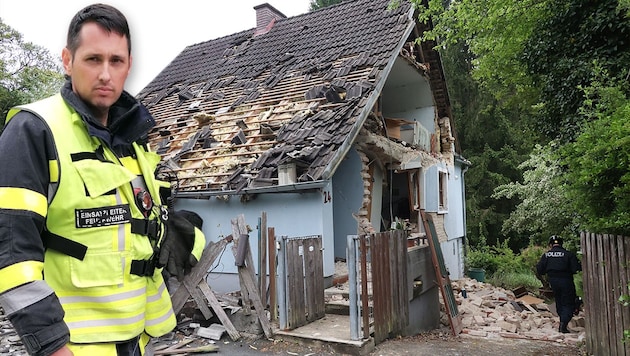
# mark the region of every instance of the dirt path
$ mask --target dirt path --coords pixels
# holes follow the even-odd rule
[[[492,339],[463,335],[456,337],[449,334],[445,330],[425,333],[410,337],[388,340],[378,345],[369,355],[374,356],[456,356],[499,355],[522,356],[573,356],[586,355],[584,347],[576,347],[557,342],[549,341],[513,339],[500,338]],[[218,342],[219,350],[218,354],[245,356],[265,354],[270,355],[316,356],[341,355],[326,344],[309,346],[291,341],[279,339],[273,341],[261,339],[249,342],[242,341],[234,343],[229,343]]]
[[[378,345],[369,355],[378,356],[399,356],[403,355],[424,356],[505,355],[516,356],[535,355],[571,356],[586,355],[584,349],[556,342],[525,340],[501,338],[493,339],[463,335],[456,337],[449,334],[447,329],[440,329],[410,337],[388,340]],[[218,352],[205,355],[215,355],[213,354],[236,356],[271,355],[316,356],[339,355],[330,345],[322,344],[309,346],[292,341],[287,341],[280,338],[273,340],[260,339],[231,342],[225,335],[220,341],[214,343],[219,348]],[[1,328],[0,339],[2,339],[0,350],[0,355],[26,356],[23,346],[5,320]]]
[[[377,346],[375,350],[371,355],[386,356],[411,355],[418,356],[430,356],[497,355],[537,355],[570,356],[585,355],[585,352],[576,347],[556,342],[501,338],[493,339],[463,335],[459,337],[446,337],[442,338],[430,337],[421,334],[417,336],[394,340],[390,340]]]

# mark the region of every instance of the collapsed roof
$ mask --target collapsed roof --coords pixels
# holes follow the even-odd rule
[[[138,96],[156,118],[157,124],[149,137],[151,148],[162,156],[164,163],[163,171],[176,177],[178,191],[200,194],[240,194],[245,191],[278,185],[279,169],[288,163],[296,167],[295,184],[323,181],[330,178],[370,116],[391,67],[410,36],[418,35],[411,5],[403,0],[398,7],[389,9],[389,0],[356,0],[343,3],[299,16],[288,18],[266,3],[255,8],[259,15],[258,28],[189,46],[182,51]],[[376,131],[385,130],[381,125],[369,125]],[[261,15],[270,19],[261,25]]]

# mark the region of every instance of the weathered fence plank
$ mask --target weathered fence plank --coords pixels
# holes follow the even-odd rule
[[[582,259],[583,271],[583,284],[586,327],[586,345],[588,354],[601,355],[630,355],[630,345],[623,342],[623,331],[630,329],[630,310],[619,302],[620,296],[628,294],[628,285],[630,274],[628,270],[630,259],[630,237],[582,232],[581,237],[581,246],[584,254]]]
[[[324,278],[323,261],[323,257],[322,238],[314,238],[310,240],[314,247],[314,251],[312,253],[314,257],[313,276],[313,292],[315,305],[314,310],[314,314],[311,320],[318,319],[325,316]]]
[[[432,253],[432,260],[441,294],[442,295],[446,311],[449,317],[452,334],[459,335],[463,329],[461,317],[458,310],[453,291],[448,271],[446,269],[442,252],[439,241],[431,215],[425,214],[424,210],[420,210],[420,213]]]
[[[303,262],[302,258],[299,254],[299,245],[295,243],[295,240],[287,240],[287,269],[289,276],[289,281],[287,285],[289,289],[289,303],[290,307],[289,318],[289,328],[294,328],[305,324],[304,287],[304,275]]]
[[[613,272],[614,269],[619,268],[619,266],[615,266],[612,257],[612,250],[615,244],[615,237],[610,235],[605,235],[606,237],[604,241],[603,252],[604,250],[604,275],[608,278],[604,278],[606,287],[605,295],[607,300],[615,300],[615,282]],[[618,338],[616,321],[617,321],[615,310],[617,309],[615,303],[611,303],[605,306],[609,320],[608,327],[608,341],[610,348],[611,355],[620,355],[617,351]]]
[[[278,320],[278,311],[276,293],[276,280],[277,272],[276,251],[275,232],[275,228],[269,226],[268,231],[268,245],[269,267],[269,304],[270,314],[271,320],[276,321]]]
[[[372,274],[373,310],[374,320],[374,339],[376,344],[386,339],[393,333],[400,333],[408,323],[409,310],[407,277],[406,264],[407,253],[405,233],[402,229],[374,234],[371,238],[370,251]]]
[[[398,296],[399,307],[397,312],[398,318],[398,323],[397,330],[404,330],[409,323],[409,291],[407,263],[407,259],[408,255],[407,250],[407,235],[402,230],[398,230],[399,237],[396,239],[397,243],[397,268]]]
[[[200,280],[204,280],[212,265],[220,254],[232,240],[232,234],[227,237],[222,239],[217,242],[209,242],[202,253],[200,260],[197,264],[185,278],[185,281],[190,281],[189,287],[192,286],[196,286]],[[181,310],[191,294],[189,289],[186,284],[182,285],[173,293],[171,298],[174,312],[178,314]]]
[[[588,260],[592,254],[583,254],[582,262],[583,268],[583,295],[584,299],[585,319],[585,329],[589,330],[593,330],[592,322],[593,318],[589,317],[590,312],[590,308],[589,304],[592,298],[590,296],[591,290],[586,288],[591,282],[588,278],[593,275],[589,271],[591,264]],[[582,231],[580,241],[581,245],[581,249],[584,253],[584,251],[591,250],[591,246],[590,235]],[[593,346],[590,338],[586,338],[586,345],[587,349],[592,350]]]
[[[630,272],[628,269],[630,266],[630,238],[625,238],[622,236],[618,237],[622,242],[618,245],[619,263],[619,268],[620,273],[621,289],[623,294],[628,294],[629,292],[627,285],[630,283]],[[630,329],[630,307],[622,307],[621,311],[624,329]]]
[[[384,242],[377,233],[374,237],[373,249],[371,249],[372,261],[371,261],[373,277],[373,303],[374,325],[374,335],[375,343],[379,343],[387,338],[388,334],[387,325],[387,316],[388,312],[386,299],[388,298],[387,292],[388,288],[383,269],[386,259],[387,251],[384,251]]]
[[[283,278],[287,281],[284,289],[278,291],[287,296],[286,303],[287,307],[280,310],[286,317],[286,326],[282,322],[285,317],[281,317],[281,329],[293,329],[325,316],[324,286],[323,275],[323,259],[321,246],[321,236],[298,238],[283,238],[282,243],[283,253],[281,257],[285,259],[286,265],[279,274],[279,278]]]
[[[258,230],[260,239],[258,247],[259,249],[259,275],[258,273],[259,281],[259,285],[261,298],[263,305],[267,305],[268,301],[267,294],[268,296],[267,289],[267,214],[263,211],[259,220],[259,228]]]
[[[273,332],[259,293],[259,287],[256,280],[254,269],[253,259],[249,245],[244,248],[245,254],[245,264],[242,266],[238,266],[239,279],[241,283],[241,296],[243,299],[243,307],[247,304],[253,305],[256,314],[266,337],[271,339]],[[238,243],[245,243],[249,244],[248,235],[248,228],[243,213],[236,218],[231,220],[233,234],[245,238],[242,242],[240,238],[234,240],[237,248],[233,250],[234,257],[237,258]],[[245,295],[247,297],[248,303],[246,303]]]

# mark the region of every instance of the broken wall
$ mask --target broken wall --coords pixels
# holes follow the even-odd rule
[[[415,335],[421,332],[439,328],[440,324],[440,310],[439,289],[437,284],[435,283],[436,279],[435,271],[433,267],[430,248],[426,245],[425,246],[415,247],[409,250],[407,262],[410,299],[409,312],[409,322],[404,331],[404,335]]]

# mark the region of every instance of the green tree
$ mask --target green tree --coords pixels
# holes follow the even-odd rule
[[[570,247],[576,247],[579,243],[575,238],[579,224],[579,218],[568,196],[565,173],[558,150],[559,145],[555,141],[544,146],[536,145],[529,158],[518,167],[523,169],[523,182],[512,182],[498,186],[494,191],[493,198],[517,198],[521,202],[503,223],[503,232],[507,234],[513,232],[529,236],[531,245],[546,245],[549,235],[561,235],[568,240]]]
[[[314,11],[322,8],[341,3],[344,0],[311,0],[310,2],[309,11]]]
[[[579,112],[585,97],[580,87],[588,86],[593,74],[593,59],[613,77],[628,72],[628,63],[630,63],[630,20],[627,16],[627,12],[622,11],[617,0],[584,1],[580,0],[547,0],[545,6],[549,15],[537,22],[534,33],[526,42],[523,51],[523,60],[534,83],[541,91],[537,121],[538,126],[549,138],[559,138],[565,142],[573,140],[580,132],[581,126],[586,118]]]
[[[567,168],[566,181],[569,198],[574,204],[573,208],[580,213],[583,219],[581,223],[585,230],[602,233],[620,234],[630,236],[630,102],[627,95],[629,85],[625,76],[620,79],[611,76],[605,71],[600,71],[589,87],[584,88],[586,100],[581,108],[582,113],[590,119],[574,142],[564,146],[563,152]],[[594,67],[599,70],[596,63]]]
[[[63,82],[62,69],[59,62],[54,60],[47,49],[28,42],[24,42],[22,34],[7,25],[0,18],[0,131],[3,126],[6,115],[11,107],[46,97],[58,91]]]
[[[460,42],[464,43],[471,54],[471,74],[478,84],[494,95],[503,107],[519,107],[519,111],[530,111],[532,105],[537,102],[538,92],[527,72],[527,68],[521,59],[525,44],[533,36],[536,25],[549,15],[545,6],[545,0],[494,0],[476,1],[470,0],[445,2],[441,0],[413,0],[419,11],[419,20],[424,21],[432,20],[433,29],[422,34],[422,38],[438,40],[441,45],[448,47]]]
[[[574,216],[585,216],[581,226],[619,228],[627,210],[618,191],[626,192],[621,185],[605,182],[603,172],[618,180],[627,178],[613,159],[623,160],[624,149],[616,147],[621,156],[613,156],[611,151],[604,151],[606,140],[591,140],[589,146],[584,138],[573,144],[574,139],[590,132],[596,132],[609,140],[620,139],[625,127],[613,119],[623,116],[622,106],[613,115],[600,108],[592,113],[582,109],[589,99],[583,89],[590,86],[598,67],[624,83],[628,81],[630,5],[629,1],[603,0],[590,1],[572,0],[465,0],[447,3],[440,0],[413,0],[418,6],[420,19],[433,21],[434,29],[422,37],[437,40],[447,51],[462,42],[470,54],[470,72],[478,90],[467,93],[469,97],[461,99],[451,84],[449,92],[455,100],[470,106],[458,120],[456,126],[465,156],[473,162],[466,179],[469,236],[477,235],[491,241],[502,237],[491,227],[506,216],[505,211],[515,212],[506,224],[518,224],[512,228],[503,229],[501,235],[509,234],[541,236],[557,229],[576,230]],[[557,157],[542,157],[519,166],[529,155],[518,155],[533,148],[536,142],[543,147],[556,138],[554,150],[560,152],[565,144],[569,149],[562,161]],[[597,165],[599,172],[593,171],[580,156],[597,149],[611,157]],[[532,195],[549,202],[552,197],[570,201],[561,209],[543,209],[528,199]],[[573,201],[596,203],[598,211],[586,216],[583,208],[572,205]],[[497,202],[491,202],[489,197],[497,186],[518,190],[510,194],[504,189],[495,195]],[[528,228],[519,219],[536,219],[536,224]],[[587,194],[588,183],[598,185],[597,193]],[[602,174],[597,181],[588,181],[588,174]],[[532,177],[544,177],[546,184],[535,184]],[[627,86],[617,86],[620,93],[629,94]],[[595,196],[608,198],[605,205],[595,200]],[[562,176],[575,177],[577,187]],[[545,171],[545,164],[553,164],[554,170]],[[454,73],[446,69],[447,75],[451,82]],[[603,132],[606,127],[614,128],[613,132]],[[475,163],[483,172],[474,172]],[[606,225],[602,222],[612,223],[617,220],[616,226]],[[551,197],[544,192],[555,192]],[[599,96],[594,102],[602,102]],[[544,150],[533,153],[545,154]],[[540,209],[531,211],[527,207]],[[554,194],[564,192],[570,195]]]
[[[518,165],[527,157],[536,138],[527,127],[527,121],[520,119],[523,115],[519,113],[519,107],[507,108],[485,87],[472,77],[472,71],[474,67],[474,57],[461,40],[441,50],[442,59],[445,69],[456,129],[464,157],[471,161],[472,165],[466,174],[466,186],[467,236],[471,246],[478,246],[487,243],[492,246],[506,240],[510,240],[510,246],[516,250],[528,244],[528,237],[516,231],[509,231],[506,235],[502,231],[503,223],[519,203],[518,197],[495,199],[491,195],[496,187],[519,179],[522,172]]]
[[[520,111],[527,115],[522,119],[533,120],[537,129],[551,139],[559,138],[566,142],[576,137],[584,118],[579,113],[579,108],[584,97],[578,87],[587,85],[592,73],[591,62],[594,58],[613,75],[626,71],[630,56],[630,22],[628,1],[608,0],[587,1],[575,0],[492,0],[481,1],[466,0],[444,4],[441,0],[413,0],[419,7],[420,19],[424,20],[433,19],[434,29],[424,34],[424,38],[439,39],[442,45],[448,46],[458,41],[466,43],[474,57],[473,77],[486,88],[506,107],[520,107]],[[428,3],[427,9],[423,5],[424,1]]]
[[[438,40],[445,68],[458,136],[463,155],[473,163],[466,175],[467,236],[471,246],[477,246],[485,240],[491,247],[509,240],[510,247],[516,250],[526,246],[530,236],[520,230],[503,230],[504,222],[521,201],[519,196],[493,198],[492,194],[498,186],[522,180],[522,168],[518,166],[526,159],[535,143],[546,140],[533,130],[535,105],[538,101],[538,90],[532,85],[532,81],[522,60],[522,51],[539,18],[544,17],[544,7],[536,0],[500,0],[452,2],[446,8],[440,0],[416,0],[420,20],[432,20],[434,29],[425,33],[420,39],[431,39]]]

